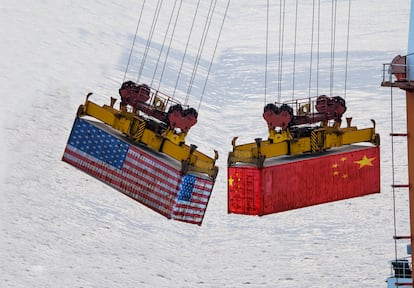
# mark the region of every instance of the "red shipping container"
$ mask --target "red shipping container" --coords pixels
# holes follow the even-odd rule
[[[311,154],[305,155],[276,157],[265,161],[264,167],[260,169],[255,166],[237,164],[228,168],[228,212],[233,213],[251,215],[265,215],[340,200],[367,195],[380,192],[380,158],[379,147],[350,145],[326,151],[322,154]]]
[[[98,179],[126,195],[168,218],[189,223],[201,225],[203,220],[204,216],[214,184],[213,180],[204,175],[180,172],[180,162],[164,155],[158,154],[140,145],[132,143],[117,131],[101,123],[80,118],[76,118],[62,160]]]

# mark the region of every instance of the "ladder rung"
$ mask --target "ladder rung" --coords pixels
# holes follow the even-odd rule
[[[395,283],[396,286],[401,286],[414,287],[412,285],[414,284],[410,282],[408,283]]]
[[[390,186],[393,188],[409,188],[410,187],[409,184],[395,184]]]
[[[404,136],[404,137],[408,136],[408,133],[390,133],[390,136]]]
[[[394,236],[393,238],[394,240],[407,239],[411,239],[411,236]]]

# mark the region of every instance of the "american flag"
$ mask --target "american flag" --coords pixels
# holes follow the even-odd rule
[[[185,222],[201,225],[213,187],[214,182],[210,179],[190,174],[184,174],[178,170],[179,166],[169,163],[156,155],[126,141],[122,137],[112,133],[108,126],[105,130],[87,119],[76,118],[62,160],[91,175],[150,208],[168,218]]]

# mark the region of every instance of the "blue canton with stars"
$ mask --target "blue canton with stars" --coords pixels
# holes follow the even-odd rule
[[[190,201],[194,187],[195,182],[196,178],[194,175],[190,175],[189,174],[185,175],[182,182],[180,186],[180,190],[178,196],[178,200],[189,201]]]
[[[70,136],[68,143],[74,147],[106,163],[119,169],[121,169],[130,145],[123,142],[115,137],[96,127],[84,120],[77,118]]]

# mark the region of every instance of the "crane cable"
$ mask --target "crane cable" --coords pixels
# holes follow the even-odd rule
[[[264,104],[265,106],[267,102],[266,97],[267,99],[267,84],[268,66],[268,51],[269,33],[269,0],[267,0],[266,19],[266,33],[265,52],[265,68],[264,83],[265,87],[264,100]]]
[[[280,23],[279,34],[279,52],[278,71],[278,102],[281,102],[282,85],[283,67],[284,44],[285,16],[286,4],[286,0],[281,0],[280,3],[280,11],[279,9],[280,16],[279,25]]]
[[[313,55],[314,37],[314,33],[315,27],[314,29],[315,17],[315,0],[313,0],[312,11],[312,17],[311,34],[311,38],[310,45],[311,43],[310,51],[310,55],[309,74],[309,88],[308,86],[309,92],[309,98],[311,95],[312,81],[313,63]]]
[[[225,12],[224,13],[218,36],[216,41],[215,46],[211,60],[209,66],[205,82],[203,88],[199,103],[197,110],[198,112],[200,109],[200,108],[205,91],[210,73],[211,69],[214,59],[218,45],[221,35],[224,25],[225,21],[228,11],[230,4],[230,0],[228,0]]]
[[[173,97],[174,97],[178,86],[179,81],[182,71],[185,59],[189,45],[193,30],[193,29],[195,25],[195,21],[197,17],[201,0],[198,0],[195,12],[192,20],[192,24],[190,28],[189,34],[187,38],[186,46],[183,55],[178,73],[173,93]]]
[[[296,69],[296,59],[297,41],[297,37],[298,11],[298,0],[296,0],[295,7],[295,17],[294,36],[294,43],[293,60],[292,87],[292,102],[294,101],[295,95],[295,87]]]
[[[167,29],[165,33],[158,57],[151,81],[150,87],[154,86],[153,85],[153,84],[157,70],[158,70],[158,66],[160,62],[161,56],[163,52],[165,45],[166,39],[168,35],[168,33],[170,29],[172,19],[176,8],[177,0],[175,0],[174,3],[169,20],[167,25]],[[178,16],[178,13],[177,14]],[[174,27],[175,29],[175,26]],[[171,38],[172,40],[172,37]]]
[[[319,95],[319,84],[320,60],[320,31],[321,23],[320,25],[321,15],[321,0],[318,0],[318,15],[317,20],[318,18],[317,33],[317,55],[316,82],[316,95]]]
[[[394,140],[392,136],[391,139],[391,154],[392,176],[392,184],[393,206],[393,213],[394,239],[394,248],[395,260],[399,259],[398,258],[397,245],[397,226],[396,205],[396,193],[394,183],[395,185],[395,168],[394,147]],[[394,118],[393,105],[394,107],[393,100],[393,88],[391,85],[390,92],[390,102],[391,110],[390,108],[391,128],[391,135],[395,134],[394,133]]]
[[[132,46],[130,51],[127,63],[122,82],[125,82],[126,77],[127,73],[130,63],[133,52],[135,45],[138,32],[138,31],[140,24],[145,4],[145,0],[144,0],[142,5],[141,8],[140,15],[137,24],[134,37],[133,40]]]
[[[200,42],[196,56],[195,62],[194,64],[192,73],[191,78],[189,83],[185,100],[185,105],[189,104],[188,103],[188,100],[193,86],[199,65],[202,53],[203,53],[204,48],[209,30],[211,23],[212,18],[214,13],[217,2],[217,0],[211,0],[209,10],[207,15],[205,24],[203,28],[203,32],[201,37]]]
[[[145,65],[146,59],[148,55],[149,49],[151,45],[152,39],[158,20],[163,0],[158,0],[153,19],[150,30],[145,49],[144,53],[142,58],[140,67],[136,82],[139,82],[140,78],[142,75],[143,69]]]
[[[344,89],[344,98],[346,101],[347,91],[347,84],[348,68],[349,50],[350,31],[350,27],[351,9],[351,0],[349,0],[348,3],[348,14],[347,33],[347,40],[346,53],[345,66],[345,70]]]
[[[279,5],[279,32],[278,39],[279,37],[278,48],[278,63],[277,72],[278,76],[277,81],[277,102],[281,101],[282,86],[283,74],[284,40],[285,21],[286,7],[286,0],[280,0]],[[269,1],[267,1],[266,27],[265,63],[265,91],[264,100],[266,105],[267,92],[268,84],[268,53],[269,31],[269,12],[270,8]]]
[[[330,73],[330,95],[333,96],[334,77],[335,57],[336,27],[336,20],[337,4],[337,0],[332,0],[331,30],[331,44]]]
[[[160,76],[159,83],[157,90],[159,90],[162,81],[166,66],[169,55],[170,50],[172,41],[174,37],[176,27],[181,9],[182,5],[182,0],[180,0],[180,3],[175,21],[174,28],[172,32],[172,33],[167,51],[165,58],[165,59],[162,71]]]
[[[321,18],[321,1],[319,0],[317,3],[313,0],[313,8],[312,15],[310,56],[309,77],[309,97],[311,96],[312,82],[316,82],[316,93],[319,94],[320,68],[320,40]],[[333,95],[335,63],[336,37],[337,21],[337,0],[332,0],[331,11],[331,19],[330,62],[330,94]],[[280,101],[282,86],[284,38],[285,0],[280,0],[279,34],[278,77],[278,103]],[[345,89],[344,98],[346,98],[347,81],[348,73],[349,51],[350,28],[351,8],[351,0],[348,0],[347,31],[345,69],[345,76],[344,85]],[[298,0],[296,0],[295,13],[294,44],[292,92],[292,102],[294,99],[295,89],[296,67],[297,30],[298,16]],[[269,1],[267,1],[266,34],[266,49],[265,82],[265,105],[266,103],[268,81],[267,77],[268,71],[268,54],[269,6]],[[313,74],[314,56],[315,52],[316,54],[316,80],[312,80]],[[315,44],[315,31],[317,31],[316,35],[317,39]],[[314,50],[316,44],[316,52]]]

